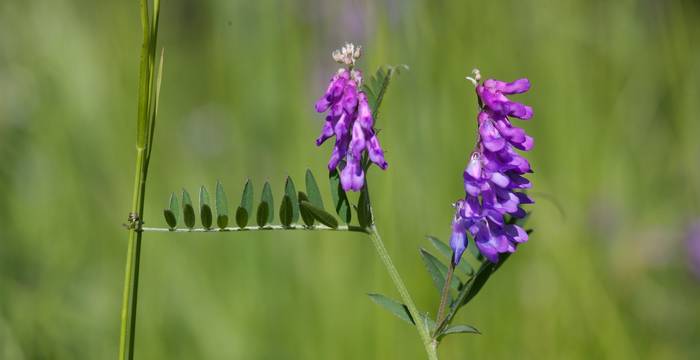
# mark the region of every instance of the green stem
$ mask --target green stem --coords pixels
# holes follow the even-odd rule
[[[451,260],[446,277],[446,279],[442,290],[441,299],[436,319],[437,324],[441,324],[444,320],[443,318],[449,297],[449,291],[452,281],[454,270],[454,265]]]
[[[137,152],[132,203],[130,218],[130,230],[127,248],[123,294],[122,299],[119,356],[120,360],[133,359],[134,353],[139,275],[140,263],[144,201],[146,189],[146,181],[152,145],[153,135],[155,124],[155,108],[152,112],[154,120],[149,123],[149,117],[152,107],[152,93],[153,73],[159,9],[159,1],[155,0],[153,9],[154,19],[151,30],[149,26],[148,4],[146,0],[139,0],[143,36],[139,74],[137,128],[137,135],[136,144]]]
[[[371,225],[368,233],[380,258],[388,272],[393,282],[415,323],[415,325],[422,340],[427,354],[430,360],[438,360],[435,341],[433,342],[425,322],[421,316],[412,299],[403,281],[393,263],[375,226]]]
[[[124,284],[122,300],[120,337],[119,350],[119,359],[133,359],[134,329],[135,331],[136,302],[135,302],[137,291],[135,287],[137,283],[141,243],[140,218],[143,207],[143,194],[145,189],[144,172],[145,149],[137,148],[137,154],[131,214],[136,214],[136,220],[130,225],[133,225],[129,233],[125,269]]]
[[[339,231],[367,233],[367,230],[359,226],[351,225],[341,225],[334,228],[323,225],[311,225],[313,226],[297,225],[284,226],[282,225],[266,225],[262,227],[256,226],[236,227],[214,228],[180,228],[174,229],[158,227],[146,227],[142,228],[142,231],[147,232],[176,232],[180,233],[201,232],[208,233],[231,232],[262,231],[288,231],[292,230],[301,231],[314,231],[318,230],[329,231]]]

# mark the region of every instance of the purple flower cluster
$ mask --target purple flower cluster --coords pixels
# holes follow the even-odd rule
[[[529,162],[514,149],[529,151],[534,145],[533,138],[526,134],[523,129],[514,127],[509,120],[509,116],[525,120],[532,118],[533,113],[531,107],[509,100],[506,95],[524,93],[530,89],[529,79],[520,79],[510,83],[489,79],[480,84],[478,71],[475,71],[476,79],[470,79],[475,83],[480,107],[478,118],[478,140],[463,175],[466,197],[455,204],[456,212],[453,221],[450,245],[454,252],[454,264],[458,264],[467,245],[466,231],[471,234],[480,253],[493,263],[499,262],[499,253],[514,252],[517,244],[527,241],[528,235],[524,229],[516,225],[505,223],[504,215],[509,215],[516,218],[523,218],[527,213],[519,206],[534,203],[522,190],[531,188],[531,183],[522,175],[532,172]]]
[[[340,171],[340,180],[344,190],[360,191],[363,186],[365,174],[361,163],[363,152],[367,151],[369,159],[382,169],[386,169],[388,165],[384,158],[384,154],[374,129],[374,120],[365,93],[358,89],[362,82],[362,75],[360,71],[352,68],[355,60],[359,57],[359,49],[349,44],[342,49],[335,52],[333,56],[336,61],[347,64],[349,68],[341,68],[333,77],[324,95],[315,104],[316,111],[320,113],[327,112],[326,120],[320,136],[316,141],[317,147],[333,136],[336,136],[335,145],[328,164],[329,170],[334,170],[344,160],[344,166]]]

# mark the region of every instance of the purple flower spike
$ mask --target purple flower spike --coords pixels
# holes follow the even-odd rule
[[[453,221],[450,245],[454,252],[453,264],[458,264],[467,245],[466,233],[471,234],[479,251],[485,258],[494,263],[499,262],[499,254],[515,252],[517,244],[528,241],[528,233],[519,226],[505,223],[505,215],[521,219],[526,214],[521,205],[532,204],[533,200],[521,191],[531,187],[531,182],[522,175],[532,172],[529,162],[514,149],[528,151],[534,146],[534,140],[521,129],[513,126],[508,117],[530,119],[533,113],[531,107],[510,100],[505,96],[529,91],[530,85],[529,79],[520,79],[510,83],[489,79],[480,84],[480,74],[475,70],[475,78],[467,78],[475,84],[481,108],[477,118],[478,126],[478,141],[463,174],[466,197],[455,204],[456,212]]]
[[[386,169],[388,165],[384,158],[384,153],[376,136],[372,112],[365,93],[361,91],[362,75],[360,71],[354,68],[355,61],[360,57],[361,49],[351,44],[347,44],[341,49],[333,52],[333,59],[348,67],[342,68],[333,76],[325,93],[315,104],[316,112],[328,114],[320,136],[315,140],[318,147],[328,139],[335,136],[336,142],[328,164],[329,171],[333,171],[341,164],[345,164],[340,171],[341,184],[344,190],[359,191],[364,185],[365,175],[361,160],[366,151],[369,159],[382,169]]]

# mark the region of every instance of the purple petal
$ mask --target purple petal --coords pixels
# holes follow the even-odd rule
[[[340,174],[341,185],[345,191],[360,191],[364,184],[364,172],[360,163],[359,160],[350,155],[347,158],[347,162],[345,168],[343,168]]]
[[[527,194],[523,193],[515,193],[515,194],[519,199],[520,204],[534,204],[534,200],[531,199]]]
[[[359,121],[363,128],[367,130],[371,130],[373,126],[373,122],[372,113],[367,101],[367,98],[364,92],[360,92],[358,96],[359,101],[358,116]]]
[[[518,174],[512,172],[508,172],[507,174],[510,179],[511,183],[511,188],[518,189],[526,189],[531,188],[531,184],[529,180],[522,176]]]
[[[326,95],[325,95],[319,99],[315,104],[315,109],[317,112],[322,113],[326,111],[331,105],[331,103]]]
[[[388,167],[388,163],[385,161],[384,154],[378,139],[373,133],[367,144],[369,159],[374,163],[384,170]]]
[[[454,265],[458,265],[467,246],[466,231],[464,227],[458,219],[454,219],[452,225],[452,233],[450,239],[450,246],[454,252],[452,261]]]
[[[344,112],[340,117],[334,128],[334,131],[336,136],[339,140],[344,138],[348,133],[350,124],[350,119],[348,119],[348,115]]]
[[[356,85],[354,81],[350,80],[345,88],[344,93],[342,100],[344,110],[349,114],[354,114],[357,108],[358,102],[358,95]]]
[[[525,120],[531,119],[533,115],[533,111],[531,107],[515,102],[508,102],[503,105],[504,113],[510,116]]]
[[[523,217],[527,216],[527,212],[523,209],[519,207],[518,207],[516,211],[514,212],[510,212],[509,214],[513,217],[520,219],[525,218]]]
[[[496,172],[491,174],[490,181],[502,188],[503,188],[507,187],[510,183],[510,181],[508,177],[500,173]]]
[[[520,243],[526,242],[528,239],[528,235],[526,231],[519,226],[515,225],[507,225],[504,227],[504,231],[507,236],[515,242]]]
[[[513,143],[513,147],[514,146],[519,149],[524,151],[528,151],[532,149],[534,145],[534,139],[526,134],[524,141],[520,143]]]
[[[484,85],[486,87],[502,93],[506,95],[523,93],[528,91],[530,87],[530,81],[526,78],[522,78],[509,83],[492,79],[485,80]]]
[[[499,132],[493,124],[491,120],[485,120],[479,127],[479,133],[480,133],[483,145],[490,151],[495,152],[500,151],[506,144],[506,140],[501,136]]]
[[[349,145],[349,149],[352,154],[354,158],[360,159],[362,155],[362,151],[365,149],[366,143],[363,129],[359,121],[355,121],[352,130],[352,139]]]
[[[504,116],[502,119],[495,121],[495,125],[498,130],[502,136],[508,140],[513,143],[520,143],[524,141],[526,134],[524,130],[517,127],[513,127],[511,123]]]
[[[332,125],[331,121],[326,121],[324,124],[321,135],[316,140],[316,145],[319,146],[325,142],[326,140],[334,135],[333,125]]]
[[[480,180],[482,176],[482,164],[480,160],[480,156],[477,152],[471,154],[470,160],[464,173],[466,178],[467,175],[476,180]]]
[[[338,165],[341,159],[345,158],[349,142],[349,136],[341,139],[336,138],[336,142],[330,158],[328,165],[328,169],[331,171],[335,169]]]
[[[491,235],[489,231],[484,225],[479,226],[479,231],[475,235],[475,243],[481,254],[488,259],[491,263],[498,263],[499,259],[499,253],[494,243],[491,242]]]

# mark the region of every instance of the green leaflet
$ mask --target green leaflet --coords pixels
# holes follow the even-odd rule
[[[311,171],[312,170],[307,169],[305,178],[306,182],[306,188],[308,197],[311,204],[320,209],[324,209],[324,206],[320,191],[316,181]]]
[[[274,218],[274,202],[270,184],[266,181],[263,187],[261,198],[261,202],[267,203],[268,214],[267,217],[266,222],[272,222]]]
[[[441,262],[434,256],[424,249],[420,249],[420,254],[431,277],[438,291],[438,292],[442,292],[446,278],[448,269],[446,265]],[[452,276],[451,288],[458,290],[460,285],[459,279],[455,276]]]
[[[259,227],[263,227],[268,223],[269,215],[269,207],[268,203],[263,201],[259,205],[257,209],[257,217],[256,215],[257,224]]]
[[[189,193],[183,188],[182,198],[183,210],[183,215],[185,226],[191,229],[195,226],[195,214],[191,199]]]
[[[241,228],[247,226],[249,218],[251,217],[253,213],[254,193],[253,186],[249,178],[245,184],[243,192],[241,196],[241,201],[239,207],[237,208],[235,216],[237,225]]]
[[[179,210],[179,206],[176,194],[172,193],[170,197],[169,204],[169,208],[164,209],[164,215],[166,222],[171,229],[176,229],[177,225]]]
[[[372,111],[372,116],[376,125],[379,113],[379,108],[392,78],[394,74],[399,74],[401,71],[409,69],[407,65],[401,65],[380,67],[370,79],[362,86],[362,90],[367,95],[368,103]]]
[[[306,193],[300,191],[299,193],[298,191],[298,199],[300,206],[300,214],[305,225],[307,226],[311,226],[315,223],[315,219],[311,211],[306,208],[301,206],[302,201],[303,202],[309,202],[308,195],[307,197]]]
[[[207,229],[210,229],[212,225],[212,218],[213,220],[212,211],[210,205],[209,206],[210,201],[208,192],[204,186],[201,186],[199,194],[200,212],[200,217],[203,227]]]
[[[331,228],[338,228],[338,221],[329,213],[322,209],[318,208],[309,202],[304,200],[300,202],[300,208],[304,210],[309,212],[313,217],[321,223]]]
[[[289,196],[285,194],[283,197],[279,212],[280,220],[281,224],[286,227],[290,226],[293,220],[293,207],[292,202]]]
[[[228,202],[227,197],[224,191],[223,186],[220,181],[217,181],[216,190],[216,202],[217,220],[217,224],[219,228],[224,229],[228,224],[229,219],[228,210]]]
[[[336,212],[342,221],[348,224],[351,222],[352,213],[350,203],[347,197],[346,193],[343,189],[341,185],[339,175],[337,170],[333,170],[329,175],[330,187],[334,205]]]
[[[384,308],[399,318],[411,324],[415,324],[406,305],[398,302],[381,294],[375,293],[369,293],[368,295],[372,301]]]
[[[246,227],[247,223],[248,223],[249,215],[248,211],[244,208],[239,206],[236,211],[235,217],[236,223],[238,227],[242,228]]]
[[[471,326],[467,325],[456,325],[449,327],[441,332],[440,337],[443,337],[450,334],[468,333],[477,334],[481,334],[479,330]]]
[[[427,238],[431,243],[438,251],[442,255],[449,259],[448,261],[452,261],[453,252],[451,248],[446,244],[440,240],[436,237],[428,235]],[[456,268],[463,272],[465,274],[470,276],[474,274],[474,270],[468,262],[463,258],[457,266]]]
[[[360,193],[360,196],[358,200],[357,212],[358,214],[358,221],[361,227],[365,228],[369,228],[373,223],[372,215],[371,210],[371,206],[367,189],[367,187],[363,187]]]
[[[291,223],[295,223],[298,222],[300,215],[299,202],[297,198],[297,192],[293,180],[288,176],[285,182],[285,194],[289,199],[291,203],[292,209],[292,216]]]

